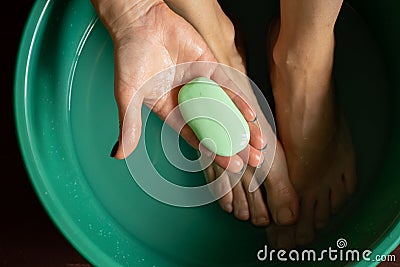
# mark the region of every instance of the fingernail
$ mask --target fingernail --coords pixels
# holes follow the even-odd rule
[[[264,146],[264,147],[261,148],[260,151],[264,151],[268,146],[268,145],[267,141]]]
[[[243,174],[244,170],[245,172],[246,166],[245,164],[244,164],[241,170],[238,172],[236,173],[240,175]]]
[[[114,145],[111,151],[110,156],[110,157],[114,157],[116,155],[119,145],[119,141],[117,141]]]
[[[268,218],[264,217],[261,217],[256,219],[256,224],[259,225],[265,225],[269,224],[269,222]]]
[[[265,157],[263,156],[262,162],[256,167],[257,169],[262,167],[265,161]]]
[[[256,122],[258,119],[256,115],[254,119],[255,120],[249,121],[252,123]]]
[[[283,208],[278,212],[277,216],[277,220],[279,224],[287,224],[292,222],[293,220],[293,215],[292,211],[288,208]]]

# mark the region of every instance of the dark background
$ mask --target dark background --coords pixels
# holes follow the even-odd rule
[[[0,240],[0,266],[67,266],[74,267],[90,265],[68,242],[55,226],[48,216],[35,193],[28,176],[20,152],[14,123],[13,102],[13,81],[16,57],[21,36],[24,26],[34,2],[33,0],[7,1],[8,8],[3,10],[0,20],[2,27],[1,36],[1,43],[2,53],[0,53],[1,81],[0,98],[2,102],[0,106],[0,122],[1,128],[0,137],[0,161],[2,165],[2,172],[0,184],[0,225],[1,229]],[[400,249],[396,249],[397,264],[381,264],[380,267],[395,266],[400,267]]]

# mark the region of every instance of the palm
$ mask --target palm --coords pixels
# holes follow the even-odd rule
[[[122,136],[124,140],[124,152],[118,151],[116,157],[123,158],[131,153],[136,146],[140,136],[141,123],[140,119],[140,106],[143,102],[164,121],[177,105],[177,90],[170,90],[176,86],[199,76],[211,75],[209,68],[196,69],[174,68],[177,64],[202,61],[217,62],[212,53],[203,39],[193,27],[181,17],[177,15],[164,4],[160,4],[150,8],[145,17],[135,24],[134,31],[127,27],[120,38],[114,38],[115,50],[115,95],[119,108],[119,116],[123,127],[129,131],[122,130]],[[228,158],[217,156],[216,162],[223,167],[238,172],[242,167],[240,156],[235,155],[236,165]],[[185,126],[179,133],[192,145],[197,147],[199,141],[189,127]],[[177,129],[182,122],[182,118],[176,117],[169,122],[173,128]],[[163,72],[164,75],[155,75],[169,69],[177,70],[171,73]],[[257,166],[259,158],[255,158],[253,165]],[[150,79],[154,76],[158,78]]]
[[[158,73],[185,62],[206,61],[215,61],[214,57],[204,41],[191,25],[179,16],[174,13],[165,5],[157,5],[149,11],[146,17],[146,23],[137,30],[124,36],[124,38],[116,43],[116,47],[115,54],[116,82],[120,83],[116,88],[116,92],[117,102],[121,105],[129,105],[128,101],[137,93],[143,96],[144,103],[152,109],[160,118],[165,119],[177,105],[177,97],[165,97],[165,94],[175,93],[170,91],[172,84],[166,81],[155,88],[142,87],[146,81]],[[146,91],[151,89],[151,92]]]
[[[214,57],[204,41],[191,25],[174,13],[166,5],[158,5],[151,9],[146,18],[146,24],[141,27],[139,31],[132,32],[132,36],[125,36],[125,39],[117,43],[116,52],[116,72],[119,76],[118,79],[132,90],[132,94],[138,91],[149,78],[162,71],[181,63],[199,61],[215,61]],[[153,106],[155,101],[165,92],[164,88],[157,88],[158,90],[153,89],[151,95],[147,94],[144,97],[144,102],[148,105]],[[170,111],[174,106],[167,106],[170,108],[157,109],[157,106],[168,104],[163,102],[172,100],[172,98],[165,98],[152,110],[161,116]]]

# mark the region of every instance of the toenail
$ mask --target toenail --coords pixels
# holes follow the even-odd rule
[[[264,225],[269,224],[269,222],[268,218],[264,217],[260,217],[256,219],[256,224],[259,225]]]
[[[247,210],[239,210],[237,216],[242,219],[248,219],[249,213]]]
[[[293,221],[293,215],[292,211],[288,208],[283,208],[278,212],[277,217],[277,223],[282,224],[287,224]]]
[[[233,208],[232,204],[227,204],[223,206],[223,208],[226,212],[231,213],[233,209]]]
[[[238,172],[236,173],[240,175],[243,174],[246,168],[246,165],[243,165],[242,169]]]
[[[262,162],[255,168],[261,168],[263,165],[265,161],[265,157],[264,156]]]

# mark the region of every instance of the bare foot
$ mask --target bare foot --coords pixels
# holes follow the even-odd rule
[[[246,220],[250,219],[253,224],[257,226],[266,226],[272,221],[280,225],[286,225],[295,223],[298,212],[298,197],[289,179],[285,156],[281,145],[278,141],[273,163],[268,175],[264,182],[264,186],[266,190],[266,197],[259,188],[253,192],[249,191],[250,183],[256,169],[252,167],[247,167],[239,183],[229,192],[219,200],[221,207],[227,212],[233,212],[234,216],[241,220]],[[218,22],[208,21],[218,33],[217,35],[207,32],[207,34],[202,35],[219,63],[225,64],[245,74],[246,74],[245,57],[243,41],[229,18],[223,13],[221,9],[217,9],[218,17]],[[219,177],[225,181],[221,189],[231,188],[231,178],[236,174],[228,173],[223,173],[223,169],[215,164],[206,170],[207,180],[210,182]],[[256,98],[250,86],[243,92],[246,95],[251,105],[259,115],[258,120],[266,120],[263,114]],[[253,128],[256,121],[248,125]],[[198,30],[203,28],[210,29],[206,27],[197,27]],[[260,144],[252,144],[256,147]],[[265,172],[264,176],[257,179],[265,178]],[[221,36],[219,33],[225,33]]]
[[[272,26],[269,35],[270,75],[276,107],[278,135],[282,143],[286,156],[290,178],[300,198],[300,208],[299,219],[294,231],[287,231],[284,237],[285,245],[292,244],[289,240],[293,238],[298,245],[309,243],[313,239],[315,228],[321,228],[327,225],[331,215],[338,212],[348,197],[353,193],[356,183],[355,161],[351,139],[344,118],[335,102],[332,73],[334,49],[334,32],[328,28],[323,32],[312,34],[304,33],[303,37],[294,42],[289,42],[291,37],[281,30],[278,19]]]

